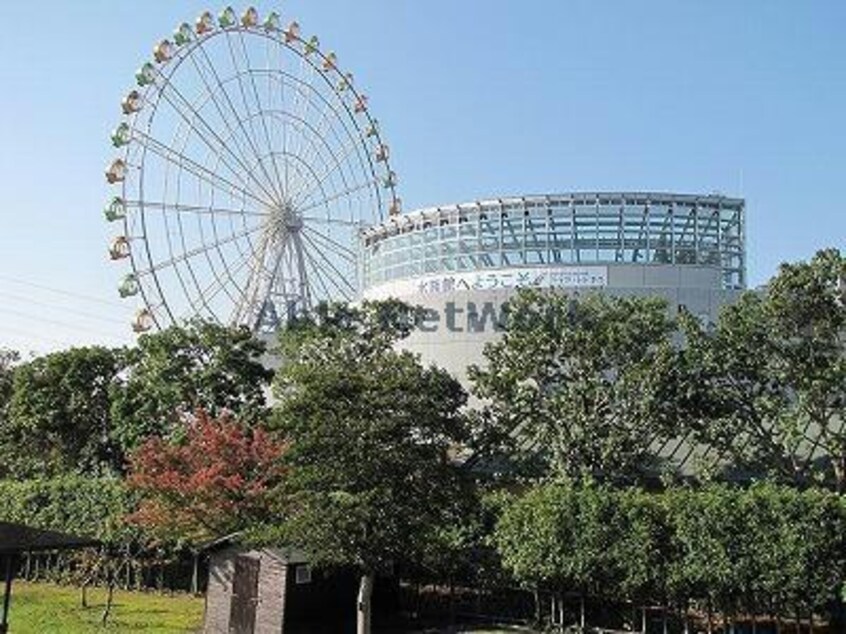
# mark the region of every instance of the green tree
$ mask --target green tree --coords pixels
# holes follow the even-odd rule
[[[642,604],[665,605],[669,598],[666,585],[667,568],[670,540],[665,508],[659,495],[634,488],[630,488],[619,492],[616,498],[617,510],[620,533],[611,548],[611,556],[615,562],[616,576],[615,586],[623,597]]]
[[[763,293],[747,293],[735,304],[726,308],[712,332],[688,318],[683,322],[688,343],[682,358],[690,390],[682,405],[697,440],[713,446],[742,466],[768,470],[798,481],[829,481],[839,492],[846,492],[846,315],[846,258],[835,249],[819,251],[811,261],[784,265]]]
[[[752,568],[761,572],[753,580],[757,600],[772,601],[771,610],[786,616],[823,612],[837,600],[837,591],[846,578],[846,509],[834,493],[816,489],[799,491],[782,487],[763,486],[751,489],[745,496],[762,511],[757,519],[757,527],[753,531],[759,538],[751,542],[750,548],[754,554]]]
[[[628,599],[641,605],[674,604],[685,609],[692,600],[704,608],[708,618],[708,631],[712,631],[717,612],[724,622],[734,623],[740,614],[774,614],[781,618],[824,613],[835,606],[846,576],[846,506],[841,495],[819,489],[803,491],[769,483],[758,483],[747,489],[713,484],[698,489],[676,488],[657,493],[572,482],[539,485],[505,503],[492,538],[506,566],[520,582],[619,600]]]
[[[672,537],[672,556],[668,564],[667,582],[670,595],[683,604],[690,599],[705,600],[710,632],[713,611],[722,608],[731,613],[737,589],[750,563],[746,557],[744,533],[737,496],[724,487],[711,486],[698,490],[683,489],[672,491],[666,498]]]
[[[623,507],[621,494],[607,486],[569,481],[538,486],[507,505],[495,529],[493,537],[505,565],[520,582],[534,587],[545,586],[557,592],[578,592],[583,596],[602,596],[618,600],[628,593],[645,592],[650,581],[661,570],[644,571],[658,551],[634,552],[635,547],[656,545],[644,542],[644,519],[629,506]],[[579,626],[586,627],[583,601]]]
[[[650,449],[656,438],[673,433],[676,420],[672,392],[676,353],[672,343],[674,326],[663,300],[648,298],[612,298],[595,293],[576,300],[560,293],[523,290],[508,304],[506,331],[502,339],[485,347],[486,366],[470,368],[469,374],[484,405],[481,428],[482,446],[504,444],[510,455],[544,461],[552,474],[568,477],[630,478],[638,475],[654,457]]]
[[[671,595],[681,600],[693,599],[706,601],[709,617],[714,609],[732,618],[741,611],[756,613],[766,612],[783,617],[804,613],[823,612],[835,602],[838,587],[844,582],[844,533],[845,510],[835,494],[818,490],[800,491],[763,482],[745,490],[721,485],[710,485],[699,490],[682,489],[672,490],[664,495],[672,545],[668,550],[668,584]]]
[[[3,421],[2,413],[11,396],[13,380],[13,373],[15,365],[20,359],[19,353],[13,350],[4,348],[0,348],[0,421]]]
[[[422,557],[427,536],[449,519],[461,489],[457,471],[449,459],[449,450],[465,436],[460,410],[467,397],[457,381],[440,369],[422,366],[415,355],[394,349],[395,342],[414,325],[414,311],[401,303],[365,303],[360,309],[343,306],[322,307],[313,319],[294,324],[280,336],[284,361],[275,379],[274,394],[278,400],[272,420],[289,445],[283,459],[291,468],[280,491],[283,523],[281,534],[265,533],[261,540],[283,539],[308,551],[316,565],[353,566],[361,573],[358,607],[358,632],[370,632],[370,600],[375,574],[396,564]]]
[[[1,438],[7,425],[7,407],[12,395],[14,368],[20,358],[18,352],[4,348],[0,348],[0,436]],[[0,457],[0,477],[2,477],[4,470],[2,457]]]
[[[111,441],[110,391],[121,368],[121,351],[99,347],[86,347],[51,353],[20,365],[15,369],[5,423],[0,430],[0,461],[7,476],[18,478],[74,472],[93,474],[119,470],[123,459]]]
[[[112,414],[114,419],[114,436],[124,451],[130,452],[148,437],[177,437],[184,433],[186,423],[197,409],[203,409],[214,417],[229,412],[245,423],[251,424],[262,420],[266,413],[265,393],[273,373],[261,364],[266,345],[244,328],[227,327],[203,321],[192,321],[187,324],[140,337],[137,346],[128,352],[125,379],[113,392]]]

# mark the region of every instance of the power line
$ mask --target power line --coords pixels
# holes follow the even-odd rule
[[[52,287],[38,283],[2,275],[0,275],[0,280],[43,290],[90,302],[98,303],[114,307],[125,307],[125,304],[115,301],[111,301],[101,298]]]
[[[72,345],[72,341],[65,339],[66,340],[61,340],[42,333],[36,333],[26,330],[4,325],[0,328],[0,334],[3,334],[7,332],[15,333],[28,339],[31,339],[37,342],[43,341],[47,341],[60,346],[65,347]]]
[[[68,307],[48,303],[18,295],[0,291],[0,297],[2,297],[33,304],[39,306],[50,308],[77,315],[86,318],[93,319],[115,324],[126,325],[125,321],[91,313]]]
[[[72,329],[83,332],[87,334],[94,334],[107,337],[115,341],[119,341],[123,342],[120,338],[114,335],[100,331],[96,331],[92,329],[45,317],[34,315],[8,308],[0,307],[0,312],[38,321],[55,325],[64,328]]]

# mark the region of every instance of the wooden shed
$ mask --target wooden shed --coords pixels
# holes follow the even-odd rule
[[[204,618],[204,634],[287,634],[304,631],[341,631],[328,625],[346,621],[354,614],[356,583],[355,575],[314,573],[302,553],[292,549],[282,548],[251,549],[238,545],[236,536],[229,536],[207,547],[209,558],[209,575]]]

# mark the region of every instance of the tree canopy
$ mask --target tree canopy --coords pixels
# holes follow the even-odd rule
[[[272,422],[288,444],[284,462],[291,468],[280,491],[283,499],[282,537],[308,551],[316,564],[353,566],[362,572],[362,602],[368,604],[373,575],[422,551],[423,541],[447,516],[460,489],[456,470],[449,458],[451,448],[466,436],[460,410],[467,397],[457,381],[441,369],[423,366],[415,355],[392,346],[412,326],[414,311],[397,303],[364,304],[361,308],[342,306],[322,308],[312,320],[297,324],[280,336],[286,359],[278,371],[274,386],[277,401]]]
[[[663,300],[651,298],[616,298],[595,294],[575,298],[556,292],[522,290],[509,302],[505,333],[501,340],[486,345],[484,366],[469,368],[475,394],[484,400],[483,435],[504,443],[511,457],[524,454],[529,460],[547,466],[542,472],[573,477],[632,478],[654,459],[649,450],[655,439],[672,433],[676,423],[674,403],[668,396],[671,389],[676,352],[672,340],[674,326]]]
[[[697,489],[673,488],[657,494],[631,489],[615,489],[590,483],[559,482],[541,485],[513,498],[506,504],[493,536],[504,563],[520,582],[558,592],[573,591],[618,601],[628,599],[644,604],[686,607],[692,599],[725,615],[767,613],[793,617],[797,612],[827,611],[845,582],[844,569],[846,562],[846,505],[834,493],[818,490],[800,491],[784,486],[761,484],[745,489],[713,484]]]
[[[737,303],[726,307],[712,331],[689,319],[684,322],[687,345],[682,356],[691,391],[687,400],[681,404],[697,440],[718,449],[740,466],[768,472],[800,482],[827,482],[846,493],[846,258],[833,248],[818,252],[811,261],[784,265],[762,292],[744,294]]]
[[[2,411],[11,396],[12,385],[13,381],[13,369],[15,365],[20,359],[19,353],[13,350],[4,348],[0,348],[0,420],[2,420]]]
[[[0,348],[0,437],[3,433],[2,430],[6,428],[8,416],[7,409],[12,394],[14,367],[20,358],[19,353],[13,350],[4,348]],[[0,465],[0,476],[3,475],[4,469]],[[0,464],[2,464],[2,459],[0,459]]]
[[[266,346],[246,328],[227,327],[205,321],[193,321],[183,326],[175,326],[159,332],[141,335],[137,346],[128,351],[124,380],[113,392],[112,412],[115,438],[127,453],[151,436],[168,437],[181,434],[196,410],[200,408],[215,416],[228,412],[243,422],[250,423],[262,420],[266,413],[266,391],[273,373],[261,363]]]
[[[95,346],[65,350],[39,357],[15,367],[5,422],[0,428],[0,468],[9,477],[18,478],[74,472],[92,474],[112,472],[121,468],[122,456],[111,440],[110,392],[122,367],[122,351]]]
[[[228,417],[213,418],[201,410],[186,431],[185,438],[179,443],[169,443],[157,437],[150,437],[130,455],[127,484],[140,495],[140,506],[129,519],[153,535],[194,545],[238,531],[246,530],[255,524],[267,521],[271,512],[270,491],[284,479],[284,469],[280,460],[285,447],[258,426],[247,427]]]

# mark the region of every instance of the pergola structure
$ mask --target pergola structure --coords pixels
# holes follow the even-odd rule
[[[8,615],[10,604],[12,584],[21,555],[26,553],[78,549],[100,545],[98,541],[90,538],[74,536],[57,532],[38,529],[20,524],[5,522],[0,522],[0,565],[5,579],[2,612],[0,616],[0,634],[6,634],[8,630]]]

